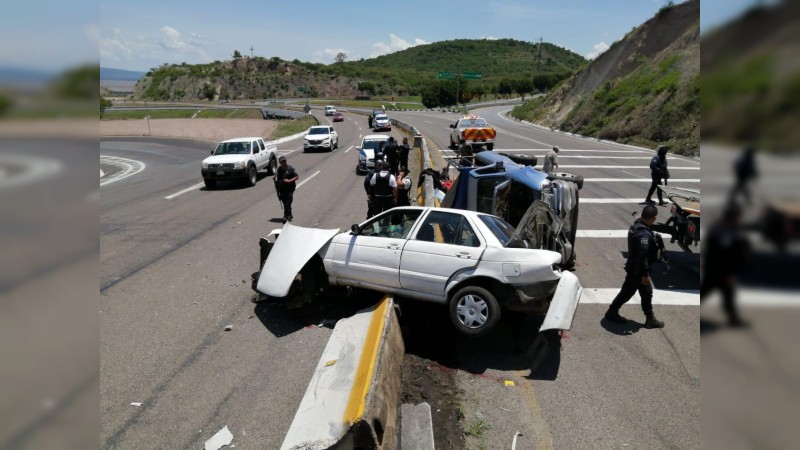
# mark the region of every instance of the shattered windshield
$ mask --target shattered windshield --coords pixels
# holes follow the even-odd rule
[[[487,215],[480,215],[480,220],[488,227],[501,243],[504,247],[511,248],[529,248],[528,243],[521,237],[514,237],[514,228],[507,222],[499,217]]]

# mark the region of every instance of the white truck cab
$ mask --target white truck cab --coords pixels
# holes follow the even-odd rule
[[[326,106],[325,107],[325,115],[328,116],[332,116],[336,113],[336,109],[334,106],[330,105]]]
[[[269,175],[273,175],[277,167],[277,145],[267,145],[261,137],[244,137],[226,140],[219,143],[211,153],[211,156],[203,160],[201,164],[201,174],[207,188],[212,189],[216,187],[217,181],[228,180],[245,180],[251,187],[256,185],[258,171],[266,169]]]

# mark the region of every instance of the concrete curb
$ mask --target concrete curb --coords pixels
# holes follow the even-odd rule
[[[428,403],[424,402],[418,405],[404,404],[401,407],[401,434],[399,445],[400,450],[435,450],[432,422],[431,409]]]
[[[404,353],[403,341],[392,298],[388,296],[372,308],[360,311],[354,316],[338,322],[322,355],[281,447],[286,450],[341,448],[395,449],[397,445],[399,402],[401,384],[400,370]]]

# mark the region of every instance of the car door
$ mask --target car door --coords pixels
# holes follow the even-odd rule
[[[404,245],[400,266],[400,284],[402,288],[443,297],[447,282],[455,272],[478,265],[486,244],[465,215],[454,212],[432,210],[417,228],[413,237]]]
[[[399,269],[402,250],[412,229],[421,214],[421,209],[393,209],[372,219],[361,226],[357,234],[342,234],[333,242],[332,265],[334,276],[351,284],[363,284],[395,288],[400,287],[399,278]]]
[[[338,135],[336,131],[333,127],[329,127],[330,132],[331,136],[331,147],[337,147],[338,145]]]
[[[258,140],[256,140],[251,142],[251,149],[252,157],[255,163],[257,168],[260,170],[264,168],[264,155],[265,153],[260,146]]]

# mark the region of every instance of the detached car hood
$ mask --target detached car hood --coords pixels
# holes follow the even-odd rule
[[[233,163],[249,159],[250,155],[246,154],[227,154],[225,155],[217,155],[211,156],[203,160],[203,163],[210,164],[218,164]]]
[[[307,228],[295,226],[290,223],[286,223],[278,237],[262,269],[257,286],[258,291],[271,297],[284,297],[288,294],[293,281],[305,264],[319,251],[329,244],[334,236],[339,233],[340,229],[327,229]]]

